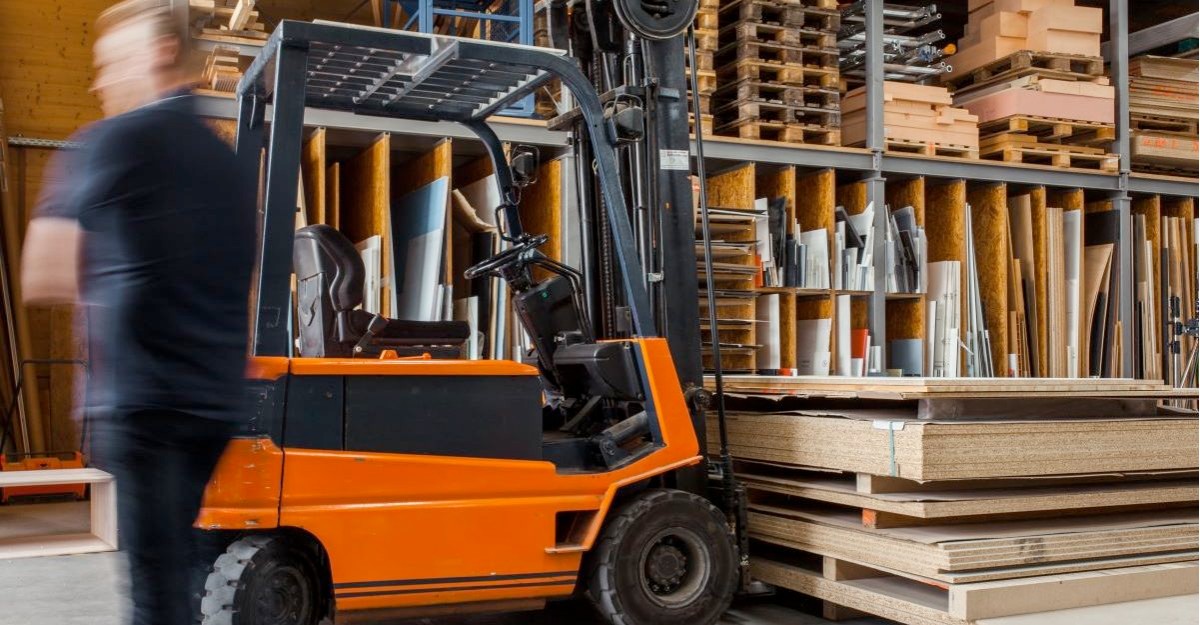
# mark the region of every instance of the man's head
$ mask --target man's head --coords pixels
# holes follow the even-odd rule
[[[166,91],[176,87],[184,80],[186,60],[186,33],[182,22],[171,8],[168,0],[124,0],[101,13],[97,20],[98,37],[94,47],[94,62],[96,73],[92,90],[99,96],[105,116],[117,115],[157,99]]]

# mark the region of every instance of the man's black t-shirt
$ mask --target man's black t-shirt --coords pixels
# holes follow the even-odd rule
[[[242,419],[248,324],[248,300],[255,245],[255,181],[253,172],[240,170],[233,152],[196,116],[192,97],[183,93],[94,124],[81,134],[82,149],[69,155],[72,176],[57,188],[39,210],[39,216],[77,218],[83,231],[81,286],[83,298],[89,304],[93,383],[88,393],[91,409],[118,415],[144,410],[175,410],[215,419]]]

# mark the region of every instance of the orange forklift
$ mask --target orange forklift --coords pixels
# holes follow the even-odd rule
[[[197,524],[225,548],[210,566],[198,610],[205,625],[309,625],[449,613],[540,609],[547,601],[585,595],[612,625],[708,625],[720,618],[745,576],[744,498],[731,476],[727,452],[719,463],[706,460],[693,216],[688,166],[682,34],[695,16],[694,0],[590,2],[570,12],[589,23],[568,25],[565,4],[551,26],[581,48],[575,52],[331,23],[282,21],[240,83],[237,152],[249,168],[265,163],[249,380],[253,419],[229,446],[209,485]],[[295,228],[296,193],[305,108],[463,124],[477,135],[491,157],[501,200],[497,213],[505,250],[466,271],[468,280],[497,275],[507,283],[518,319],[533,344],[525,361],[459,359],[469,332],[465,323],[390,319],[362,310],[364,265],[349,239],[328,225]],[[574,129],[576,156],[596,175],[583,178],[585,259],[581,271],[552,260],[537,250],[548,237],[523,231],[515,204],[536,165],[532,150],[506,149],[486,120],[555,78],[571,93],[576,107],[554,123]],[[586,55],[594,68],[613,61],[612,51],[657,57],[620,86],[581,71],[576,59]],[[645,198],[682,209],[647,219]],[[645,158],[647,142],[663,152]]]

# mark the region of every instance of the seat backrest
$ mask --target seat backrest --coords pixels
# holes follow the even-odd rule
[[[347,237],[337,230],[325,224],[315,224],[296,230],[292,263],[298,281],[304,281],[324,273],[331,305],[335,313],[350,311],[362,303],[365,269],[361,256]]]

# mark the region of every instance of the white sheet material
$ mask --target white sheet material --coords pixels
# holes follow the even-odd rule
[[[442,302],[439,298],[439,285],[444,254],[446,218],[449,202],[449,177],[442,177],[429,184],[393,201],[389,224],[393,249],[393,316],[399,319],[423,321],[435,321],[443,318]]]
[[[799,375],[812,375],[827,376],[830,372],[830,355],[831,333],[833,320],[829,318],[820,319],[802,319],[797,321],[797,367]]]
[[[851,295],[837,295],[836,300],[837,342],[837,376],[852,376],[851,349]]]
[[[937,303],[936,311],[932,376],[937,377],[959,377],[959,334],[961,305],[960,301],[961,265],[960,261],[943,261],[929,264],[929,300]]]
[[[1063,212],[1064,255],[1066,294],[1066,318],[1067,368],[1066,377],[1075,378],[1081,376],[1080,330],[1081,314],[1080,298],[1081,294],[1082,255],[1081,250],[1083,241],[1082,224],[1082,210],[1071,210]]]
[[[756,365],[759,370],[765,369],[776,370],[781,369],[780,311],[779,294],[767,294],[759,297],[756,306],[756,314],[759,325],[757,329],[757,341],[760,345],[757,351]]]
[[[381,311],[381,281],[382,239],[381,235],[373,235],[355,245],[364,263],[365,275],[363,289],[363,301],[361,305],[362,310],[378,315]]]

